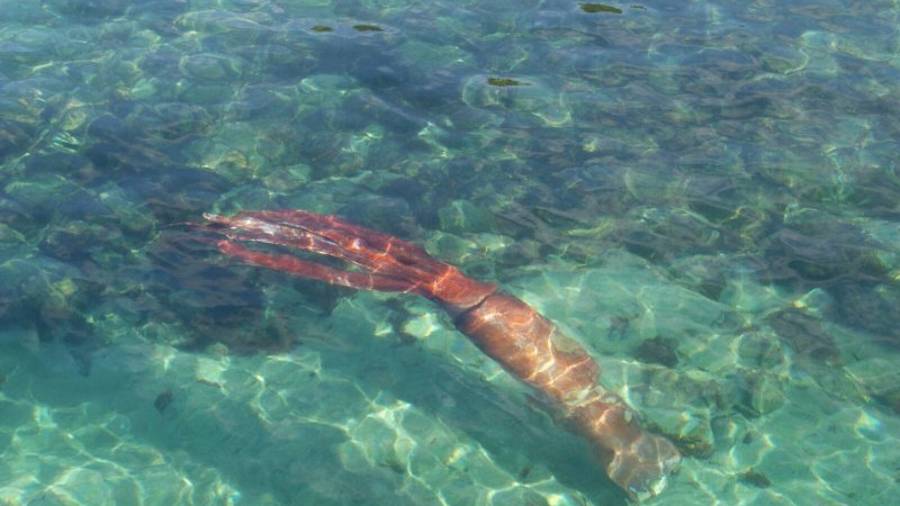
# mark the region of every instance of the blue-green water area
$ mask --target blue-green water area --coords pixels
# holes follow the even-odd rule
[[[219,255],[209,235],[193,226],[205,212],[292,208],[328,213],[417,242],[437,257],[526,300],[585,346],[602,366],[602,382],[637,408],[645,426],[672,439],[686,458],[653,505],[888,505],[900,495],[900,6],[894,0],[644,0],[603,4],[561,0],[0,0],[0,506],[207,505],[287,506],[306,505],[625,505],[629,500],[608,478],[584,441],[566,430],[531,392],[478,351],[436,306],[410,295],[355,292],[244,265]]]

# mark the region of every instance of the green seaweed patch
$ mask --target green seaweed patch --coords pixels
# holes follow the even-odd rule
[[[509,78],[505,78],[489,77],[486,82],[490,85],[499,87],[522,86],[528,84],[514,79]]]
[[[321,33],[326,32],[332,32],[333,28],[329,26],[323,25],[316,25],[310,28],[313,32],[317,32]]]
[[[596,3],[581,3],[581,8],[584,12],[589,13],[608,13],[621,14],[624,12],[622,10],[616,7],[604,4]]]
[[[354,30],[361,32],[380,32],[384,30],[382,28],[376,25],[368,24],[357,24],[352,26]]]

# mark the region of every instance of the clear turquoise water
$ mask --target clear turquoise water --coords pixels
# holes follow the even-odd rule
[[[900,5],[894,1],[615,2],[620,12],[587,12],[576,1],[106,0],[0,1],[0,505],[605,505],[626,503],[578,438],[567,433],[512,379],[469,344],[426,300],[336,289],[230,263],[183,225],[208,211],[294,207],[335,214],[425,244],[432,253],[527,300],[588,347],[604,367],[604,384],[625,396],[654,428],[674,439],[688,457],[667,491],[649,504],[884,505],[900,492],[900,183]]]

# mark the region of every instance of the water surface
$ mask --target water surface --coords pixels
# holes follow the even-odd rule
[[[574,1],[254,0],[45,0],[0,0],[0,504],[21,505],[403,505],[602,505],[627,503],[578,438],[565,432],[523,387],[484,357],[428,301],[333,288],[231,263],[184,225],[209,212],[288,207],[330,213],[422,243],[434,254],[525,299],[592,350],[604,369],[604,384],[620,393],[688,456],[666,493],[648,504],[881,505],[900,493],[900,176],[900,8],[895,1],[661,1],[595,4]]]

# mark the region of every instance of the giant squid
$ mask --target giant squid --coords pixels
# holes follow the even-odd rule
[[[428,298],[448,313],[457,329],[508,372],[541,394],[560,417],[592,446],[610,479],[635,500],[659,494],[680,461],[680,453],[668,439],[642,428],[637,413],[620,397],[600,384],[600,367],[587,350],[522,300],[500,290],[498,286],[468,277],[455,267],[432,257],[421,247],[393,236],[353,224],[338,217],[301,210],[269,210],[265,211],[243,211],[231,216],[204,214],[208,227],[221,234],[215,243],[222,253],[246,263],[349,288],[414,294]],[[251,248],[254,243],[280,246],[340,259],[356,266],[358,270],[344,270],[289,254]]]

